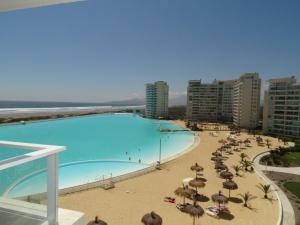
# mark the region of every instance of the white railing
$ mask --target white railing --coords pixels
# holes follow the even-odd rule
[[[25,154],[10,158],[6,159],[0,161],[0,171],[10,168],[42,158],[47,158],[47,172],[48,176],[47,185],[47,220],[49,225],[54,225],[58,224],[58,153],[64,151],[66,147],[60,146],[44,145],[36,144],[15,142],[5,141],[0,141],[0,146],[13,148],[17,148],[25,150],[30,150],[32,151]]]

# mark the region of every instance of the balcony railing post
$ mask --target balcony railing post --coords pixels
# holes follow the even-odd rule
[[[48,156],[48,170],[47,168],[48,174],[47,195],[47,202],[48,200],[47,207],[47,218],[49,225],[58,225],[58,157],[57,153],[52,155]]]

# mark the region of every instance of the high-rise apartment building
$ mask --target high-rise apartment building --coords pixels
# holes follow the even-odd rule
[[[167,83],[163,81],[158,81],[154,83],[150,83],[146,84],[146,117],[149,118],[167,118],[168,116],[168,95],[169,89]]]
[[[210,84],[205,84],[200,81],[202,80],[190,80],[189,83],[187,93],[187,119],[193,121],[205,121],[209,122],[224,121],[232,121],[232,109],[233,89],[234,80],[222,81],[215,81]]]
[[[261,87],[261,80],[258,73],[245,73],[236,81],[234,85],[233,106],[233,124],[238,127],[252,129],[256,128],[259,124],[260,97]]]
[[[265,91],[264,103],[263,124],[263,131],[268,134],[270,134],[289,137],[300,138],[300,83],[296,83],[296,79],[293,77],[288,77],[284,78],[273,79],[269,80],[269,86],[267,91]]]
[[[189,81],[187,92],[187,120],[195,121],[216,122],[218,121],[223,122],[233,122],[237,127],[246,128],[255,128],[258,126],[259,118],[260,92],[261,82],[257,73],[245,73],[237,80],[231,80],[219,81],[215,80],[212,84],[205,84],[200,81],[202,80],[193,80]]]

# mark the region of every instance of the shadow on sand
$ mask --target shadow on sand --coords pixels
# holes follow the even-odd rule
[[[243,203],[243,200],[241,198],[235,197],[230,197],[229,200],[231,202],[241,204],[239,203]]]
[[[230,220],[234,219],[234,215],[230,214],[232,213],[226,212],[222,212],[219,214],[219,218],[225,220]]]

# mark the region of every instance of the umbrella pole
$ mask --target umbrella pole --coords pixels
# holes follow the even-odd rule
[[[195,225],[195,216],[193,216],[193,225]]]

